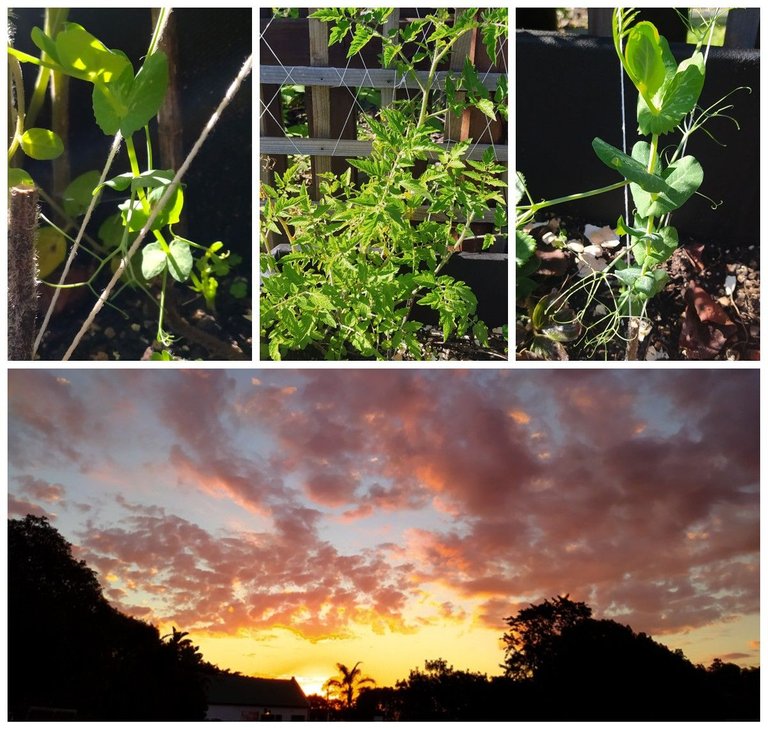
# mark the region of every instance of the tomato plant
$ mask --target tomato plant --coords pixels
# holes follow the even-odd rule
[[[470,157],[471,139],[446,147],[435,141],[442,131],[444,114],[475,106],[491,121],[508,113],[505,76],[492,93],[484,87],[472,62],[466,61],[463,71],[448,79],[440,94],[437,89],[438,67],[465,33],[478,31],[492,60],[507,32],[507,9],[496,8],[479,12],[475,9],[452,12],[444,9],[385,32],[382,26],[392,9],[322,9],[309,16],[330,24],[330,45],[350,36],[349,57],[375,38],[382,42],[381,65],[417,79],[420,92],[413,98],[397,101],[365,119],[373,137],[370,157],[347,161],[361,173],[362,183],[353,185],[351,169],[340,175],[325,172],[321,177],[319,201],[312,200],[298,162],[276,176],[274,185],[262,185],[261,326],[263,356],[276,360],[311,347],[327,359],[342,359],[355,355],[382,360],[405,356],[421,359],[422,352],[417,335],[423,325],[413,315],[416,303],[435,311],[444,337],[469,333],[480,342],[487,342],[487,326],[476,316],[477,296],[467,284],[444,273],[445,266],[472,230],[472,224],[490,210],[495,231],[484,236],[483,247],[488,248],[506,227],[505,166],[496,159],[492,146],[478,159]],[[286,235],[292,252],[278,259],[269,248],[269,232]],[[426,61],[427,74],[415,75],[415,65]]]

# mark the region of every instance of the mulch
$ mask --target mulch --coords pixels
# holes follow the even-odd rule
[[[707,360],[720,361],[760,360],[760,298],[759,245],[753,244],[703,242],[684,237],[681,233],[681,244],[665,264],[670,279],[664,289],[651,300],[648,306],[647,332],[638,346],[637,359],[646,361],[661,360]],[[551,343],[543,357],[540,348],[532,351],[531,308],[537,299],[553,292],[563,292],[577,280],[577,254],[569,249],[540,243],[536,254],[542,259],[539,272],[532,277],[539,285],[526,302],[518,302],[516,334],[518,360],[550,359],[587,360],[626,360],[627,342],[618,336],[606,344],[595,347],[594,328],[590,331],[592,339],[582,336],[570,342]],[[560,217],[560,227],[566,231],[566,238],[589,243],[583,236],[584,221]],[[587,328],[598,320],[601,312],[596,305],[585,307],[582,324]],[[579,312],[585,301],[577,296],[569,304],[574,312]],[[597,299],[606,304],[612,299],[604,286]],[[609,262],[616,251],[604,250],[604,256]]]

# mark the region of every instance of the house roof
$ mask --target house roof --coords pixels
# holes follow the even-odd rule
[[[223,674],[210,677],[207,686],[207,699],[209,705],[267,706],[276,707],[309,708],[309,703],[303,691],[294,678],[289,680],[260,678]]]

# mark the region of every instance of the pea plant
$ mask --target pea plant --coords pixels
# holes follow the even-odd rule
[[[479,12],[473,9],[451,13],[445,8],[386,32],[383,27],[391,9],[323,9],[309,16],[329,24],[331,45],[351,36],[348,58],[357,53],[374,38],[382,42],[381,65],[418,81],[419,93],[413,98],[396,101],[364,119],[373,139],[371,156],[347,161],[362,174],[360,185],[353,184],[351,167],[340,175],[325,173],[321,176],[319,201],[312,200],[298,163],[275,175],[274,185],[262,185],[261,327],[264,355],[274,360],[311,347],[327,359],[343,359],[353,355],[378,359],[424,356],[417,335],[423,325],[413,316],[416,304],[435,310],[444,337],[469,334],[482,344],[488,341],[487,327],[476,315],[477,298],[467,284],[441,272],[471,232],[473,223],[492,210],[495,231],[502,232],[506,225],[504,166],[497,161],[490,146],[480,159],[469,159],[471,139],[446,147],[437,142],[443,128],[440,121],[448,111],[457,115],[472,105],[490,120],[506,116],[507,90],[504,76],[493,93],[484,87],[473,64],[467,59],[462,72],[447,78],[443,89],[438,89],[438,67],[463,35],[477,29],[492,60],[507,31],[506,8],[496,8]],[[270,251],[269,233],[284,234],[292,251],[278,260]],[[494,243],[494,232],[483,236],[483,249]],[[428,73],[417,76],[415,66],[424,61]]]
[[[226,251],[220,241],[204,246],[174,232],[174,225],[181,221],[184,205],[183,185],[176,184],[174,169],[155,169],[149,123],[157,116],[168,88],[168,58],[158,47],[160,29],[168,10],[161,11],[146,57],[137,72],[125,52],[110,49],[79,24],[59,21],[49,33],[35,26],[30,38],[40,52],[39,57],[8,47],[15,92],[13,136],[9,148],[9,161],[20,148],[29,158],[52,161],[64,152],[65,142],[52,130],[27,126],[30,116],[25,104],[21,64],[32,64],[49,73],[55,73],[92,85],[92,106],[94,121],[105,135],[124,140],[129,170],[107,177],[109,161],[101,174],[97,169],[78,176],[64,190],[60,204],[44,192],[43,196],[61,216],[58,224],[44,215],[45,226],[37,242],[41,257],[40,275],[44,280],[64,259],[68,241],[82,243],[82,249],[96,260],[95,272],[86,281],[73,284],[42,282],[51,287],[89,286],[96,294],[95,283],[103,269],[115,271],[120,263],[127,264],[129,249],[145,226],[153,239],[142,246],[137,264],[126,266],[123,284],[143,290],[158,306],[156,341],[169,347],[175,338],[164,326],[167,287],[173,282],[185,283],[204,300],[210,309],[214,308],[218,281],[238,259]],[[68,233],[83,215],[87,219],[105,189],[120,195],[113,214],[106,218],[93,236],[81,230],[76,240]],[[34,184],[32,177],[21,167],[9,168],[9,185]],[[143,138],[143,156],[136,138]],[[36,88],[33,97],[39,98],[42,89]]]
[[[518,270],[518,294],[527,295],[533,288],[530,276],[535,270],[535,241],[523,229],[542,208],[629,186],[634,206],[634,216],[631,224],[619,216],[616,226],[618,234],[628,236],[627,257],[616,256],[604,270],[595,272],[564,292],[543,298],[534,307],[536,329],[549,331],[555,339],[577,337],[583,330],[576,326],[566,303],[576,291],[585,290],[590,302],[601,283],[612,283],[613,306],[600,321],[584,328],[588,335],[591,328],[599,332],[595,339],[595,345],[604,344],[620,334],[622,323],[645,318],[649,301],[664,288],[669,278],[664,266],[678,245],[678,231],[669,224],[670,214],[686,203],[702,184],[704,173],[699,162],[685,151],[689,137],[712,117],[727,117],[724,112],[732,107],[722,105],[723,99],[707,109],[701,109],[698,104],[705,77],[705,59],[699,42],[691,57],[677,63],[666,40],[650,21],[635,22],[637,11],[617,8],[613,14],[613,39],[617,55],[626,74],[638,92],[637,113],[638,132],[646,138],[635,142],[629,155],[597,137],[591,142],[595,153],[605,165],[619,173],[622,179],[609,186],[552,200],[535,203],[528,193],[523,176],[518,173],[517,190],[516,246]],[[681,135],[676,144],[664,144],[664,136],[676,131]],[[629,343],[633,344],[634,335],[630,332]]]

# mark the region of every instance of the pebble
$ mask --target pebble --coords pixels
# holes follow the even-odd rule
[[[591,255],[597,258],[601,257],[603,252],[602,247],[597,245],[589,245],[584,247],[583,252]]]
[[[111,339],[115,337],[116,333],[115,329],[113,327],[109,326],[104,330],[104,335],[109,339]]]
[[[138,333],[141,329],[141,328],[140,324],[136,323],[131,323],[130,328],[133,332]]]
[[[575,252],[580,253],[585,250],[585,246],[580,242],[576,240],[569,240],[566,245],[566,247]]]
[[[109,359],[109,355],[105,352],[103,351],[99,351],[94,354],[93,359],[97,361],[108,361]]]

